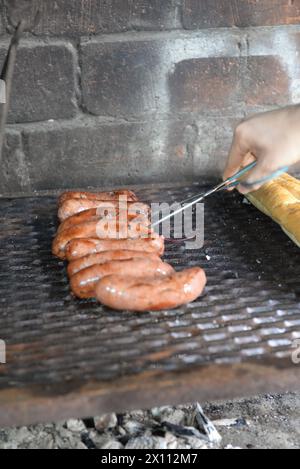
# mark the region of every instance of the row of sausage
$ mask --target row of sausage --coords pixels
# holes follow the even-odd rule
[[[165,247],[164,238],[153,231],[150,226],[150,207],[138,201],[137,197],[132,191],[122,190],[118,191],[94,193],[86,192],[66,192],[60,196],[58,204],[59,227],[53,243],[53,254],[59,258],[69,262],[67,270],[73,295],[81,299],[97,298],[102,304],[114,309],[140,311],[172,309],[193,301],[201,295],[206,285],[206,274],[199,266],[176,273],[172,266],[162,260]]]

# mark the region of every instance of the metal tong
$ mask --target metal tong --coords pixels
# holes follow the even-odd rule
[[[228,189],[236,187],[242,182],[241,179],[244,175],[254,168],[257,164],[257,161],[254,162],[245,167],[238,172],[234,175],[211,189],[205,193],[200,194],[189,198],[181,202],[181,207],[177,210],[159,220],[151,225],[152,229],[165,221],[172,218],[196,204],[204,201],[205,199],[213,194],[225,189]],[[288,167],[284,167],[267,177],[259,181],[256,181],[255,184],[262,184],[278,177],[289,169]],[[252,184],[247,183],[246,186],[251,186]]]
[[[0,76],[1,80],[3,80],[5,84],[5,88],[6,98],[5,103],[0,106],[0,166],[2,162],[2,154],[4,142],[5,134],[5,129],[7,121],[10,105],[11,91],[12,93],[13,77],[17,54],[17,50],[21,39],[24,32],[28,31],[35,27],[38,23],[40,19],[40,11],[38,10],[34,18],[32,25],[27,24],[27,22],[23,19],[20,21],[14,30],[10,44],[4,63]]]

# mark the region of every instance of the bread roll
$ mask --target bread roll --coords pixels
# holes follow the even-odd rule
[[[300,247],[300,181],[287,174],[283,174],[282,176],[266,184],[256,192],[253,192],[247,195],[247,197],[251,203],[264,213],[270,217],[279,224],[286,234]]]

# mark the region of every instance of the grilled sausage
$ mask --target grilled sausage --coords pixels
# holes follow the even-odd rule
[[[60,206],[68,200],[73,199],[79,199],[98,200],[102,201],[109,200],[107,201],[114,200],[119,200],[119,196],[125,197],[126,195],[128,201],[132,201],[134,202],[139,200],[136,195],[133,191],[127,190],[114,190],[116,191],[102,192],[98,192],[96,193],[92,192],[74,191],[64,192],[59,198],[58,205]]]
[[[93,208],[93,209],[86,210],[75,214],[72,216],[66,219],[60,224],[58,228],[57,233],[58,234],[67,229],[85,222],[94,220],[98,217],[99,219],[99,215],[97,213],[97,208]]]
[[[65,230],[83,223],[88,221],[99,220],[103,218],[104,216],[103,214],[100,214],[97,208],[92,208],[94,209],[87,210],[76,214],[68,218],[61,223],[57,231],[58,234]],[[126,211],[119,212],[118,210],[116,216],[118,220],[126,219],[130,222],[135,220],[147,223],[149,219],[146,215],[141,215],[131,214]],[[114,217],[110,217],[109,214],[105,216],[108,219],[113,219]]]
[[[63,231],[56,236],[53,242],[52,251],[54,255],[61,259],[65,259],[65,250],[67,245],[71,240],[85,238],[114,239],[134,239],[151,237],[153,232],[146,226],[140,223],[131,222],[131,223],[118,222],[114,219],[109,222],[105,219],[103,220],[94,220],[75,226]]]
[[[64,202],[59,208],[58,213],[58,217],[61,222],[74,215],[81,212],[95,208],[97,208],[100,214],[103,213],[104,215],[106,211],[109,213],[114,212],[116,215],[117,211],[126,209],[130,213],[138,213],[148,215],[150,210],[149,206],[145,204],[137,202],[128,202],[125,204],[121,203],[117,200],[105,201],[85,199],[69,199]]]
[[[86,256],[73,261],[69,264],[67,268],[69,277],[86,268],[98,264],[102,264],[111,261],[118,260],[122,260],[140,258],[145,258],[158,261],[160,259],[158,254],[139,251],[119,250],[113,251],[106,251]]]
[[[123,275],[114,275],[103,278],[97,285],[95,289],[97,299],[103,304],[117,310],[147,311],[152,310],[174,309],[182,305],[193,301],[201,295],[206,285],[206,276],[204,271],[200,268],[193,268],[164,278],[152,278],[130,277]]]
[[[151,276],[159,275],[160,277],[169,275],[175,272],[174,270],[170,265],[163,262],[159,258],[158,260],[144,259],[139,259],[132,259],[112,261],[99,265],[94,265],[83,270],[72,276],[70,282],[72,292],[79,298],[84,299],[95,297],[95,288],[98,282],[104,277],[110,275],[122,273],[125,276],[130,276],[135,274],[139,271]]]
[[[145,238],[133,240],[129,239],[123,240],[115,240],[83,239],[74,240],[70,241],[66,247],[65,254],[67,260],[70,261],[83,257],[87,255],[105,251],[118,250],[131,250],[145,252],[156,253],[161,256],[164,254],[164,238],[157,235],[152,238]]]

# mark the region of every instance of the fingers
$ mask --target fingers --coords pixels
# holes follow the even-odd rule
[[[231,148],[228,161],[223,177],[224,181],[226,180],[238,172],[242,165],[245,154],[240,147],[240,144],[234,138]]]
[[[261,158],[258,162],[256,167],[252,171],[247,174],[247,176],[241,183],[238,187],[239,192],[242,194],[247,194],[256,191],[266,183],[269,179],[271,175],[277,168],[272,167],[265,162],[268,161],[268,158]]]
[[[248,152],[245,157],[243,162],[243,166],[245,166],[249,165],[255,161],[256,161],[256,157],[250,152]]]
[[[237,189],[242,195],[246,195],[250,193],[254,192],[258,190],[262,187],[263,183],[259,184],[254,184],[248,185],[240,184],[237,188]]]
[[[246,142],[245,133],[245,124],[242,123],[236,128],[231,148],[230,150],[228,162],[224,173],[223,178],[225,180],[229,178],[239,171],[244,164],[245,159],[246,155],[248,158],[248,147]],[[253,160],[248,163],[253,161]]]

